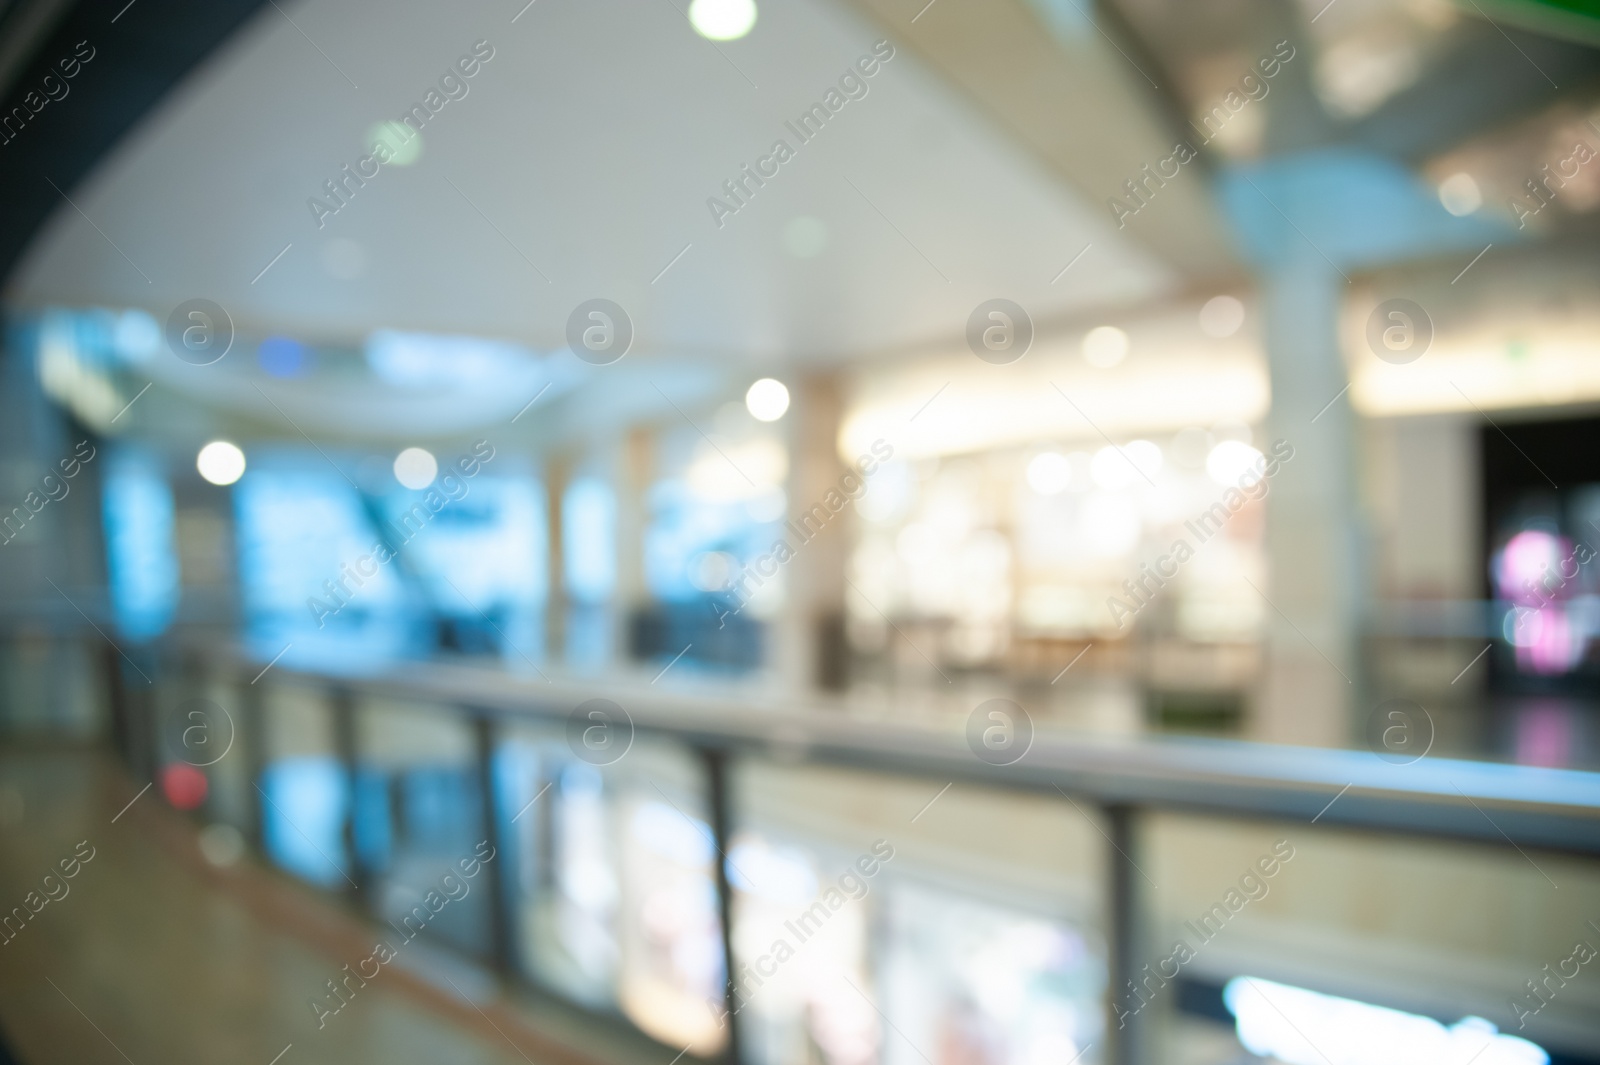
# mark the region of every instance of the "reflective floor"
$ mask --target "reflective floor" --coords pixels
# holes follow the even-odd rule
[[[370,934],[327,902],[246,862],[229,868],[208,868],[192,829],[146,793],[119,815],[135,791],[104,756],[87,752],[9,749],[0,755],[0,899],[30,915],[24,924],[13,909],[0,952],[0,1025],[15,1056],[33,1065],[112,1063],[273,1063],[333,1062],[576,1063],[587,1060],[540,1043],[495,997],[481,973],[429,955],[430,978],[451,981],[477,1003],[465,1003],[449,987],[435,990],[403,959],[354,991],[337,1015],[321,1017],[308,1003],[315,995],[330,1000],[326,982],[371,953]]]

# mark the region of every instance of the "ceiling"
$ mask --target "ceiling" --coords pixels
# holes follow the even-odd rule
[[[238,32],[220,22],[185,45],[203,58],[173,89],[116,63],[150,55],[168,0],[146,0],[105,35],[98,66],[28,136],[96,147],[56,192],[38,166],[9,173],[55,208],[6,282],[12,310],[61,305],[143,309],[156,323],[197,297],[223,306],[238,336],[222,366],[194,366],[157,351],[107,400],[107,417],[151,380],[151,396],[114,428],[188,437],[226,425],[250,435],[370,438],[450,435],[535,410],[516,430],[550,444],[715,404],[759,374],[965,359],[963,332],[976,305],[999,296],[1019,303],[1036,321],[1041,352],[1063,350],[1096,320],[1242,285],[1242,266],[1209,179],[1269,158],[1314,160],[1314,149],[1340,144],[1389,161],[1422,212],[1444,216],[1422,178],[1475,132],[1510,128],[1562,98],[1595,82],[1596,52],[1582,45],[1462,16],[1439,1],[1212,0],[1201,13],[1176,0],[765,0],[749,37],[717,45],[695,34],[678,0],[470,0],[452,7],[351,0],[232,5]],[[1168,154],[1252,63],[1286,37],[1306,54],[1274,82],[1269,104],[1246,113],[1255,132],[1202,154],[1192,176],[1170,182],[1123,228],[1106,206],[1125,181]],[[530,350],[509,374],[399,388],[365,371],[363,340],[379,329],[508,339]],[[473,47],[489,58],[425,124],[418,158],[384,166],[338,204],[325,187],[368,152],[378,123],[400,119]],[[594,297],[620,303],[636,330],[627,360],[598,371],[567,353],[568,318]],[[815,136],[802,143],[792,125],[880,40],[895,53]],[[263,374],[255,347],[284,334],[324,352],[317,372],[291,380]],[[119,140],[75,133],[74,118],[106,111],[139,88],[158,103]],[[739,207],[724,186],[782,138],[795,152],[735,213],[713,214],[711,198]],[[1370,69],[1390,78],[1377,91],[1350,74]],[[1338,214],[1318,200],[1301,221]]]
[[[947,15],[847,7],[825,0],[765,3],[749,37],[719,46],[697,36],[673,0],[507,3],[384,5],[358,0],[265,6],[116,147],[58,209],[11,278],[6,297],[13,308],[63,304],[145,308],[160,322],[180,302],[203,297],[224,306],[242,333],[285,332],[310,342],[352,344],[376,327],[509,338],[546,352],[564,348],[567,318],[580,302],[602,296],[623,305],[636,326],[633,360],[692,358],[739,370],[848,362],[959,337],[973,306],[998,295],[1020,302],[1038,322],[1072,319],[1090,308],[1145,301],[1182,283],[1175,257],[1114,227],[1109,212],[1063,180],[1062,164],[998,124],[904,39]],[[365,153],[374,123],[400,118],[475,41],[487,41],[494,55],[426,125],[415,164],[385,166],[320,225],[307,202]],[[1127,72],[1077,82],[1073,98],[1054,101],[1082,134],[1117,140],[1131,157],[1165,142],[1158,122],[1128,129]],[[881,38],[899,42],[896,54],[809,144],[786,128]],[[706,201],[782,137],[798,150],[740,211],[717,222]],[[1073,47],[1107,70],[1119,59],[1092,34]],[[1021,8],[1007,8],[1013,34],[1028,28]]]

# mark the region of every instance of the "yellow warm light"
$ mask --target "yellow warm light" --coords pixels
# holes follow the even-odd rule
[[[1549,406],[1600,400],[1600,361],[1593,357],[1594,344],[1575,337],[1544,340],[1530,345],[1515,358],[1502,345],[1485,342],[1441,350],[1437,345],[1416,363],[1392,365],[1365,353],[1356,355],[1352,368],[1351,402],[1359,412],[1371,417]]]
[[[867,382],[843,422],[839,439],[841,456],[852,459],[881,437],[899,458],[924,458],[1035,444],[1041,440],[1104,442],[1101,432],[1117,440],[1227,421],[1255,424],[1267,414],[1270,394],[1266,370],[1259,359],[1241,352],[1217,357],[1196,358],[1185,354],[1129,361],[1109,371],[1086,368],[1075,357],[1071,363],[1043,358],[1029,370],[1019,363],[1002,374],[979,372],[987,367],[966,367],[958,360],[939,360],[890,378]]]

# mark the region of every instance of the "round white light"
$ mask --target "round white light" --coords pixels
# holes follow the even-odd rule
[[[394,461],[393,472],[400,484],[409,489],[418,490],[426,488],[432,484],[437,474],[437,461],[429,451],[416,447],[409,447],[400,452]]]
[[[200,831],[197,842],[203,857],[213,866],[224,867],[233,865],[243,856],[245,849],[244,839],[237,829],[224,823],[215,823],[205,827]]]
[[[1252,482],[1259,477],[1264,464],[1264,457],[1260,451],[1250,445],[1237,440],[1225,440],[1213,447],[1206,460],[1207,473],[1217,485],[1238,486],[1242,480]]]
[[[1115,447],[1108,445],[1095,453],[1091,462],[1091,477],[1095,485],[1103,489],[1114,490],[1129,486],[1137,474],[1124,457]]]
[[[1091,330],[1085,336],[1082,343],[1082,352],[1084,359],[1092,365],[1101,368],[1108,368],[1116,365],[1122,361],[1129,349],[1129,339],[1126,333],[1120,329],[1110,326],[1102,326]]]
[[[1069,459],[1060,453],[1051,451],[1040,453],[1031,460],[1027,468],[1027,479],[1030,486],[1036,493],[1043,495],[1055,495],[1064,491],[1070,486],[1072,479],[1072,465]]]
[[[1099,488],[1115,491],[1146,483],[1159,472],[1163,459],[1160,448],[1149,440],[1136,440],[1120,447],[1109,445],[1097,451],[1091,461],[1090,472],[1092,480]]]
[[[246,470],[246,459],[242,450],[230,442],[218,440],[208,443],[198,453],[196,464],[198,471],[205,480],[214,485],[225,486],[235,483]]]
[[[788,389],[780,382],[771,378],[763,378],[753,383],[747,391],[745,398],[746,406],[752,416],[763,422],[773,422],[782,417],[791,404]]]
[[[380,142],[387,148],[389,155],[388,162],[383,164],[403,167],[411,165],[419,158],[422,151],[422,139],[420,133],[399,122],[391,120],[379,123],[368,129],[366,139],[369,150],[375,150]]]
[[[1450,214],[1458,217],[1468,215],[1478,210],[1483,202],[1481,191],[1474,178],[1465,172],[1458,172],[1446,178],[1438,187],[1438,195],[1441,203]]]
[[[1233,296],[1219,295],[1207,301],[1202,307],[1199,314],[1199,326],[1209,336],[1220,339],[1233,335],[1243,324],[1245,313],[1243,303]]]
[[[748,33],[756,22],[757,10],[754,0],[693,0],[689,8],[689,18],[693,27],[701,36],[714,41],[726,41],[742,38]]]
[[[706,551],[697,555],[690,561],[689,572],[690,580],[694,587],[703,592],[711,593],[725,590],[737,566],[737,560],[729,553],[718,551]]]
[[[1162,467],[1164,456],[1160,446],[1151,441],[1137,438],[1128,444],[1123,449],[1134,464],[1148,477],[1153,479]]]

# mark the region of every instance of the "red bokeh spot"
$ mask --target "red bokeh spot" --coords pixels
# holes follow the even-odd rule
[[[194,810],[202,804],[208,794],[208,780],[200,769],[185,763],[175,763],[162,768],[160,777],[161,788],[170,804],[180,810]]]

